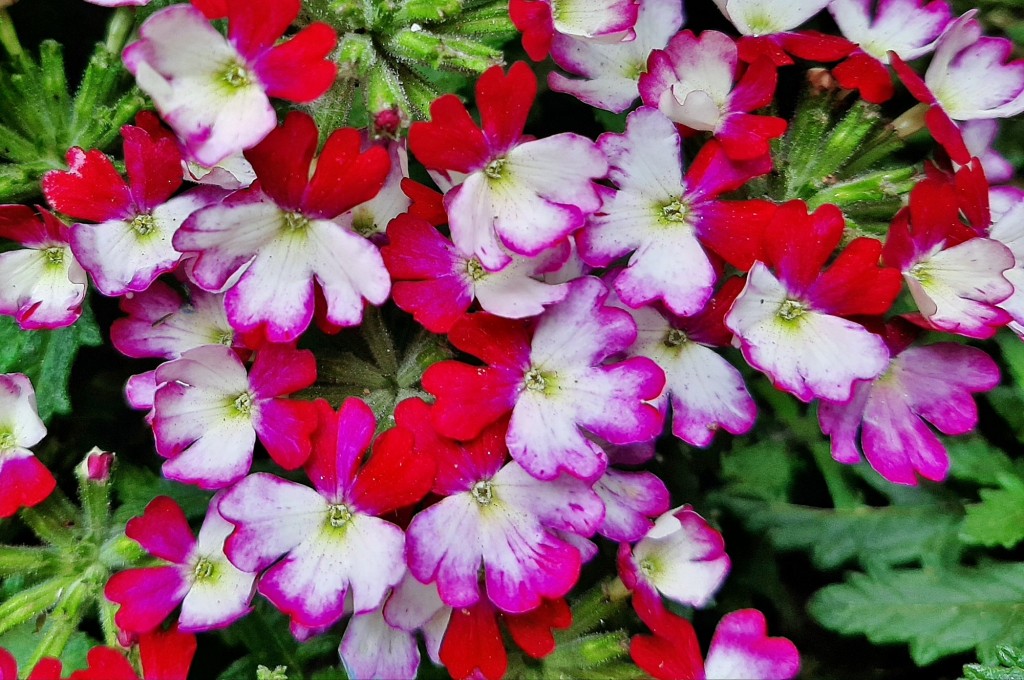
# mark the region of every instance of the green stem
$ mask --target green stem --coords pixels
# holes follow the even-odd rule
[[[860,499],[845,479],[841,465],[832,458],[829,445],[821,441],[807,442],[816,464],[824,478],[835,508],[839,510],[844,509],[855,509],[861,505]]]
[[[128,7],[120,7],[114,13],[108,25],[104,46],[111,54],[120,55],[135,24],[134,10]]]
[[[79,540],[74,531],[76,509],[60,490],[56,490],[47,500],[37,506],[23,509],[20,513],[21,518],[40,539],[51,545],[62,547],[71,547],[78,544]]]
[[[21,62],[25,57],[24,51],[19,40],[9,13],[6,9],[0,9],[0,44],[11,58],[16,61]]]

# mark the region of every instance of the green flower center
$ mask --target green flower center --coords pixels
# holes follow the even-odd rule
[[[215,569],[214,563],[210,560],[204,557],[205,558],[200,558],[193,569],[193,576],[196,581],[204,581],[208,580],[213,576]]]
[[[65,250],[63,247],[55,246],[44,250],[44,255],[48,264],[55,266],[59,266],[63,265],[65,256]]]
[[[283,227],[286,231],[295,232],[304,231],[310,226],[310,220],[300,213],[290,212],[283,214],[282,223],[283,221]]]
[[[467,274],[473,282],[478,282],[487,276],[487,272],[480,262],[477,258],[473,258],[467,261],[466,266]]]
[[[220,79],[224,84],[233,89],[239,89],[247,87],[253,83],[253,79],[251,73],[240,63],[236,61],[228,64],[224,70],[220,73]]]
[[[214,334],[214,342],[217,344],[230,347],[232,345],[234,337],[234,332],[231,330],[221,330]]]
[[[327,515],[330,526],[336,529],[346,526],[352,519],[352,513],[346,505],[343,504],[329,505]]]
[[[14,448],[16,445],[16,439],[13,433],[8,431],[0,432],[0,451],[5,451]]]
[[[472,488],[471,494],[476,502],[481,506],[485,506],[489,505],[494,501],[493,484],[487,480],[477,482]]]
[[[777,312],[777,316],[783,320],[790,321],[794,320],[804,315],[807,311],[807,307],[804,303],[795,300],[787,299],[780,306]]]
[[[690,340],[689,339],[685,332],[673,328],[668,331],[663,339],[663,343],[666,347],[673,348],[679,347]]]
[[[665,221],[673,223],[685,223],[689,215],[690,209],[688,204],[679,199],[676,199],[661,207],[661,216]]]
[[[926,263],[920,263],[915,265],[909,270],[908,275],[923,284],[928,283],[932,278]]]
[[[152,215],[145,214],[141,214],[134,217],[130,223],[131,229],[141,236],[147,235],[153,232],[157,225],[156,221]]]
[[[248,392],[244,392],[236,397],[232,405],[235,410],[240,414],[248,416],[251,415],[254,404],[253,395]]]
[[[507,163],[507,159],[503,158],[492,160],[485,168],[484,173],[488,178],[496,180],[501,178],[505,167]]]
[[[532,368],[525,374],[524,383],[526,389],[534,391],[543,392],[547,386],[547,380],[541,371],[536,368]]]

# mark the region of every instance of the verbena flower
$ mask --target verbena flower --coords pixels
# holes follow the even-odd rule
[[[338,67],[326,58],[336,45],[337,35],[329,26],[319,23],[310,25],[285,42],[277,43],[300,12],[301,0],[233,0],[222,7],[228,19],[228,36],[222,36],[198,8],[186,5],[171,6],[152,15],[139,29],[140,40],[124,49],[124,63],[196,161],[210,167],[232,155],[257,144],[277,124],[277,116],[269,101],[270,97],[308,103],[323,94],[333,82]]]
[[[30,380],[23,373],[0,374],[0,518],[10,517],[22,508],[35,506],[45,500],[56,487],[56,481],[51,473],[27,448],[39,443],[46,434],[46,429],[37,412],[35,393]]]
[[[637,0],[557,0],[557,6],[555,0],[510,0],[509,11],[512,21],[523,34],[523,46],[530,58],[536,61],[544,59],[550,50],[552,41],[556,36],[564,35],[611,42],[630,40],[635,36],[632,30],[637,21]]]

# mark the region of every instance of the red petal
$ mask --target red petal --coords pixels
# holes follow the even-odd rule
[[[855,44],[839,36],[825,34],[814,31],[799,31],[779,34],[778,38],[781,45],[789,54],[809,61],[830,62],[837,61],[849,55],[857,48]]]
[[[782,136],[786,131],[788,125],[785,119],[769,116],[762,116],[744,113],[735,113],[728,116],[725,123],[715,136],[731,158],[742,161],[753,161],[770,153],[769,140]]]
[[[396,281],[392,286],[391,294],[396,305],[401,309],[412,314],[415,320],[430,332],[438,334],[448,333],[452,327],[465,313],[474,299],[472,291],[463,278],[455,275],[448,275],[425,281]]]
[[[360,152],[362,141],[360,134],[350,127],[334,131],[327,140],[321,153],[303,205],[306,213],[329,219],[373,198],[380,190],[390,170],[390,158],[386,149],[379,145],[373,145],[364,152]]]
[[[555,650],[555,642],[552,629],[568,629],[572,624],[572,615],[571,610],[563,598],[549,600],[545,599],[538,608],[528,613],[517,615],[504,614],[503,617],[508,631],[515,642],[526,654],[535,659],[541,659]]]
[[[925,114],[925,122],[934,139],[938,142],[954,162],[961,165],[965,165],[969,163],[972,157],[970,152],[967,148],[961,131],[957,125],[938,104],[933,104]]]
[[[433,225],[437,226],[448,223],[448,217],[444,206],[442,194],[414,180],[407,178],[403,178],[400,185],[403,192],[413,202],[408,211],[409,215],[423,219]]]
[[[337,35],[333,28],[323,23],[314,23],[305,28],[289,40],[274,47],[261,58],[254,68],[264,86],[268,96],[301,103],[311,102],[326,92],[334,82],[338,66],[327,58],[337,45]]]
[[[748,67],[730,95],[728,101],[730,110],[740,112],[749,112],[768,105],[773,99],[778,80],[777,68],[770,58],[762,56],[755,61]]]
[[[432,365],[424,374],[422,380],[423,389],[437,397],[432,413],[433,422],[438,432],[447,437],[464,441],[475,438],[488,426],[513,409],[523,373],[513,374],[497,369],[476,367],[453,361],[445,361]]]
[[[927,250],[943,242],[959,243],[976,235],[964,226],[960,219],[960,204],[956,189],[945,179],[926,178],[917,184],[911,192],[909,199],[909,210],[913,239],[919,250]]]
[[[273,46],[297,17],[301,6],[301,0],[227,0],[228,32],[229,39],[239,52],[251,62],[263,52]]]
[[[789,65],[794,63],[782,47],[778,35],[768,36],[742,36],[737,42],[739,59],[745,63],[754,63],[760,59],[765,58],[778,67]]]
[[[859,90],[862,98],[871,103],[882,104],[891,99],[895,92],[891,75],[886,65],[873,57],[861,51],[857,51],[844,61],[836,66],[832,71],[833,75],[844,89]]]
[[[76,147],[68,150],[66,159],[70,169],[66,171],[50,171],[43,176],[42,187],[47,200],[54,209],[73,218],[97,223],[116,218],[129,219],[133,216],[131,195],[128,186],[116,170],[110,158],[98,150],[85,151]]]
[[[827,204],[822,206],[812,214],[808,214],[806,204],[797,200],[781,205],[765,231],[764,262],[773,269],[792,294],[800,294],[807,290],[818,277],[826,263],[839,244],[845,228],[842,212],[835,205]]]
[[[414,122],[409,131],[409,148],[419,161],[429,168],[441,170],[453,170],[464,173],[468,173],[483,166],[490,158],[490,152],[484,135],[476,125],[463,105],[454,95],[444,95],[431,104],[431,122]]]
[[[0,205],[0,237],[25,245],[42,245],[49,240],[49,235],[43,221],[30,206],[12,204],[10,205]]]
[[[140,636],[138,645],[141,658],[144,680],[186,680],[197,646],[195,635],[179,633],[176,625],[165,631],[158,631]]]
[[[73,672],[68,680],[138,680],[138,677],[125,657],[113,649],[106,647],[96,647],[89,651],[87,658],[89,666],[85,669]]]
[[[275,344],[266,344],[258,352],[249,373],[249,383],[258,398],[263,399],[291,394],[311,386],[316,380],[317,373],[315,356],[308,350],[298,350],[289,345]]]
[[[758,200],[750,201],[722,201],[710,203],[701,207],[698,234],[702,243],[711,249],[729,264],[743,271],[749,271],[755,260],[763,260],[763,242],[767,225],[771,223],[778,208],[775,204]]]
[[[15,658],[6,650],[0,647],[0,680],[18,680],[17,664]]]
[[[260,413],[254,424],[258,438],[274,461],[287,470],[296,469],[306,463],[311,450],[311,435],[317,429],[318,420],[316,409],[312,402],[281,399],[273,399],[260,403]]]
[[[902,288],[902,274],[896,269],[878,267],[882,247],[880,242],[871,238],[858,238],[851,242],[814,284],[808,293],[816,309],[838,316],[881,315],[889,310]]]
[[[486,313],[466,314],[452,329],[449,335],[450,342],[457,348],[479,358],[489,365],[525,371],[528,366],[531,345],[535,322],[531,320],[512,320],[499,317]]]
[[[523,47],[529,57],[535,61],[540,61],[546,58],[550,50],[553,34],[553,25],[550,8],[546,3],[526,0],[510,0],[509,7],[510,18],[517,29],[523,33],[522,41]]]
[[[115,616],[115,621],[120,628],[130,633],[144,633],[152,631],[163,622],[182,600],[188,589],[178,566],[165,566],[125,570],[115,574],[108,580],[104,592],[107,599],[121,605]]]
[[[309,179],[309,169],[318,144],[318,133],[314,120],[303,112],[290,112],[282,124],[270,132],[258,145],[244,152],[245,157],[253,166],[264,192],[268,195],[281,207],[292,210],[299,210]]]
[[[515,62],[505,76],[500,66],[494,66],[487,70],[479,79],[476,86],[476,102],[480,112],[483,130],[493,154],[502,155],[511,150],[519,142],[537,90],[537,80],[531,69],[523,62]]]
[[[37,505],[47,498],[56,486],[56,481],[48,469],[32,454],[19,457],[12,457],[5,460],[0,459],[0,518],[10,517],[23,508]]]
[[[181,507],[172,499],[166,496],[158,496],[147,505],[142,516],[136,517],[128,521],[125,531],[126,535],[136,541],[152,555],[177,564],[184,563],[195,545],[196,541]]]
[[[368,463],[357,474],[352,490],[352,498],[360,509],[379,516],[419,502],[430,490],[434,483],[436,472],[436,462],[431,451],[416,449],[414,434],[399,427],[388,430],[381,434],[374,444],[373,451]]]
[[[914,98],[923,103],[930,104],[934,104],[936,100],[924,80],[911,68],[894,52],[891,50],[888,54],[892,66],[900,80],[909,91]]]
[[[956,173],[955,180],[960,206],[972,227],[981,235],[986,234],[988,229],[991,225],[991,216],[989,202],[989,183],[987,179],[980,159],[974,157],[970,164],[964,166]]]
[[[121,131],[124,142],[124,150],[125,162],[133,199],[139,210],[147,212],[165,202],[182,184],[182,158],[175,140],[165,137],[154,138],[142,128],[125,125]]]
[[[488,601],[482,600],[469,608],[453,609],[451,616],[440,650],[440,658],[446,669],[455,680],[478,677],[477,672],[488,680],[499,680],[504,674],[507,667],[507,656],[495,616],[494,610]]]
[[[26,680],[61,680],[63,668],[60,660],[50,657],[45,657],[38,662]],[[0,680],[17,680],[17,675],[6,676],[4,671],[0,668]]]
[[[688,336],[706,345],[725,347],[730,346],[733,335],[724,324],[724,319],[736,298],[743,289],[745,282],[743,278],[734,276],[725,281],[707,304],[702,311],[695,315],[678,320],[679,326],[685,330]]]
[[[227,0],[191,0],[191,4],[202,12],[208,19],[213,20],[225,18],[228,14],[228,4]]]
[[[641,618],[656,635],[652,636],[637,635],[631,639],[630,655],[639,667],[659,680],[705,680],[703,660],[696,634],[690,622],[669,612],[660,602],[654,602],[651,598],[634,596],[634,606]]]
[[[704,144],[689,168],[685,177],[686,191],[686,199],[691,202],[709,200],[722,194],[739,188],[755,177],[769,173],[773,167],[770,155],[764,154],[750,160],[736,160],[726,153],[719,142],[713,139]]]

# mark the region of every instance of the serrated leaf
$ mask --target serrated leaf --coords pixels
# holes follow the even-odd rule
[[[35,621],[29,621],[14,628],[0,636],[0,647],[9,651],[15,658],[22,671],[27,670],[26,663],[43,639],[38,630]],[[86,668],[88,650],[101,644],[83,632],[78,631],[72,634],[60,656],[65,673]]]
[[[23,373],[29,377],[35,390],[39,415],[44,421],[48,421],[53,415],[70,413],[71,408],[68,387],[73,362],[80,348],[84,346],[98,346],[102,341],[98,327],[87,303],[80,319],[70,327],[49,331],[23,331],[11,317],[0,317],[0,373]]]
[[[987,486],[997,486],[1004,475],[1013,473],[1014,468],[1013,464],[1007,455],[978,436],[946,440],[951,463],[950,474],[954,478]]]
[[[992,662],[996,657],[996,647],[1004,645],[1019,646],[1024,640],[1024,563],[988,563],[975,568],[878,571],[872,574],[852,573],[846,583],[828,586],[815,593],[809,604],[809,613],[824,627],[848,635],[865,635],[874,644],[908,643],[914,663],[923,666],[945,656],[975,648],[982,662]]]
[[[779,503],[767,503],[731,497],[724,502],[745,524],[751,532],[766,532],[773,545],[780,550],[801,550],[809,552],[812,561],[819,569],[835,569],[852,560],[866,566],[896,566],[919,560],[936,549],[943,540],[953,535],[960,520],[959,511],[949,506],[930,505],[870,507],[864,506],[851,509],[825,509]]]
[[[1017,478],[1013,478],[1015,482],[1008,480],[1002,489],[982,489],[979,493],[982,502],[966,506],[966,516],[962,526],[961,537],[968,542],[980,544],[988,547],[997,546],[1011,548],[1024,540],[1024,484]]]
[[[1019,650],[1008,647],[1002,647],[997,650],[998,666],[992,665],[970,664],[963,667],[964,676],[962,680],[1024,680],[1024,654]]]
[[[722,457],[722,475],[728,482],[730,491],[737,495],[761,499],[767,501],[786,501],[788,497],[793,475],[794,459],[781,444],[770,442],[760,442],[747,446],[738,446],[732,451]]]

